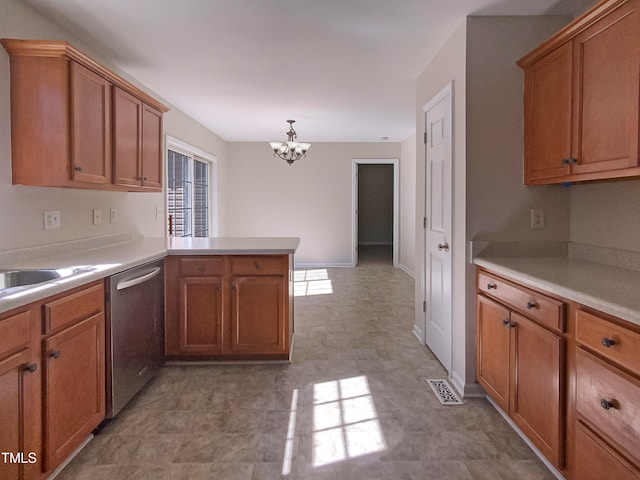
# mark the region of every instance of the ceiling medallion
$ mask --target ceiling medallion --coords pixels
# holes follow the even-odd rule
[[[296,142],[297,134],[293,127],[294,120],[287,120],[290,126],[288,132],[286,132],[287,136],[287,142],[269,142],[270,145],[274,153],[274,155],[286,161],[291,166],[295,161],[305,157],[311,145],[307,143]]]

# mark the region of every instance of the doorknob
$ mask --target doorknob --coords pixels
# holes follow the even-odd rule
[[[449,247],[448,243],[445,242],[444,244],[438,244],[437,248],[438,248],[439,251],[445,250],[443,251],[447,252],[449,251]]]

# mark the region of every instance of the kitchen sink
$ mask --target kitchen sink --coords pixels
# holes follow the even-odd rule
[[[16,287],[20,287],[38,284],[59,278],[63,276],[56,270],[47,269],[45,270],[18,270],[0,271],[0,293],[5,289]]]

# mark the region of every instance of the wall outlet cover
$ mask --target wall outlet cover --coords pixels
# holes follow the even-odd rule
[[[96,209],[98,208],[94,209],[93,210],[93,224],[96,225],[101,224],[102,219],[101,214],[101,209]]]
[[[111,208],[110,211],[110,222],[112,223],[116,223],[117,221],[117,209],[113,208]]]
[[[531,229],[544,229],[544,209],[531,209]]]
[[[44,211],[44,230],[56,229],[61,227],[61,213],[57,209],[53,211]]]

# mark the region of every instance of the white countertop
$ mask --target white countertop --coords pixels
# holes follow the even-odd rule
[[[73,251],[54,255],[6,262],[0,265],[1,270],[24,269],[46,269],[67,270],[82,269],[81,272],[12,292],[0,296],[0,313],[10,310],[47,297],[155,260],[163,258],[168,255],[199,255],[246,254],[294,254],[299,244],[299,238],[287,237],[249,238],[241,237],[191,238],[146,238],[131,240],[94,248],[81,249],[70,247]],[[60,245],[56,245],[56,250],[61,251]]]
[[[506,278],[529,287],[546,291],[633,323],[640,325],[640,272],[566,257],[475,257],[474,263]]]

